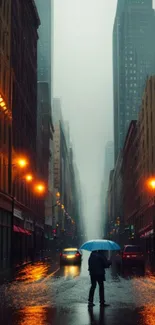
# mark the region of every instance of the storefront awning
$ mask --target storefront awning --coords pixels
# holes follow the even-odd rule
[[[15,225],[13,227],[14,232],[22,233],[30,236],[31,234],[32,233],[27,230],[22,228]]]
[[[14,225],[13,227],[13,231],[16,232],[20,232],[19,227],[18,227]]]

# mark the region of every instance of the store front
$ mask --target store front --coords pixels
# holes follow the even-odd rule
[[[43,252],[45,249],[45,245],[44,230],[44,226],[40,224],[36,223],[35,225],[34,232],[34,250],[35,258],[39,258],[43,257]]]
[[[30,259],[31,261],[31,257],[33,246],[32,231],[30,230],[25,229],[25,222],[22,211],[18,209],[15,209],[14,212],[14,219],[13,238],[13,261],[15,265],[25,263],[23,262],[28,262]]]
[[[10,265],[11,244],[11,213],[5,210],[0,208],[0,270],[2,270],[9,267]]]
[[[146,257],[146,261],[150,264],[152,264],[154,259],[154,229],[152,227],[152,223],[145,228],[140,230],[139,234],[140,238],[140,244],[143,249],[144,253]]]

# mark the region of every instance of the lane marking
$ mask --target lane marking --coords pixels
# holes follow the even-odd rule
[[[51,277],[57,273],[60,269],[60,267],[58,268],[53,272],[51,273],[45,278],[41,281],[43,283],[44,282]]]

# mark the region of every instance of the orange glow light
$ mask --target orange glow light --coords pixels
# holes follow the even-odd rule
[[[147,183],[148,183],[148,187],[153,190],[155,190],[155,178],[151,178],[153,179],[149,179]]]
[[[56,195],[59,199],[60,196],[60,192],[57,192]]]
[[[64,205],[62,203],[61,208],[64,209]]]
[[[27,182],[31,182],[33,180],[33,176],[30,174],[29,174],[25,176],[25,178]]]
[[[21,168],[25,168],[28,164],[28,161],[24,158],[19,158],[17,161],[17,165]]]
[[[2,100],[0,103],[1,108],[2,107],[6,106],[6,103]]]
[[[40,194],[45,192],[45,188],[44,184],[39,183],[35,186],[35,190],[39,193],[40,193]]]

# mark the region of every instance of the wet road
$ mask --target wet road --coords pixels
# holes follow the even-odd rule
[[[144,277],[138,275],[136,270],[123,275],[118,275],[115,270],[107,270],[105,287],[106,299],[108,306],[100,310],[98,302],[98,291],[96,292],[95,301],[96,305],[92,312],[88,311],[87,302],[89,287],[90,286],[87,268],[87,254],[84,258],[81,269],[77,266],[66,266],[61,270],[58,263],[38,263],[33,266],[29,265],[19,272],[11,283],[0,285],[0,324],[7,325],[89,325],[93,324],[116,325],[134,325],[138,324],[147,325],[151,325],[155,324],[155,278],[148,272]]]

